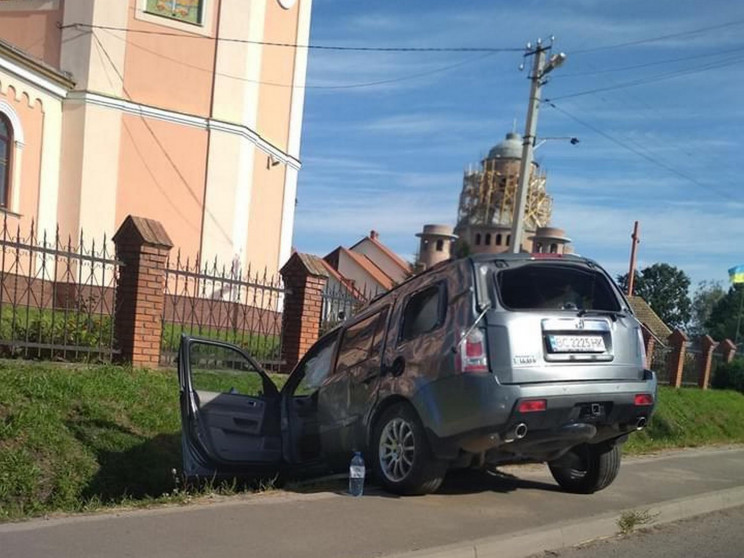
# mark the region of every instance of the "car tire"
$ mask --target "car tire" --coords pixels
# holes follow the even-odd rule
[[[409,405],[401,403],[387,408],[375,422],[371,439],[372,465],[375,476],[387,491],[398,494],[417,495],[432,493],[439,488],[446,472],[446,463],[440,460],[434,459],[422,425],[416,413]]]
[[[574,454],[574,464],[569,466],[549,464],[550,471],[557,483],[565,490],[573,493],[590,494],[606,488],[614,481],[618,474],[621,462],[621,446],[618,444],[610,446],[585,444],[571,450]]]

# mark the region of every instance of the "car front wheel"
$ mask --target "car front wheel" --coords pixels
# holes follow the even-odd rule
[[[440,486],[446,471],[446,464],[432,456],[423,428],[414,410],[407,404],[397,404],[385,410],[375,424],[372,437],[373,465],[375,474],[386,490],[394,493],[410,495],[432,493]]]
[[[591,445],[585,444],[571,450],[572,454],[569,460],[562,459],[560,463],[548,464],[554,478],[561,487],[568,492],[590,494],[605,488],[613,482],[618,474],[621,462],[621,445],[614,445],[610,447],[603,445]]]

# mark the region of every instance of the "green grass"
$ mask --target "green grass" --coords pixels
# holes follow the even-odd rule
[[[54,511],[85,511],[105,505],[148,503],[155,501],[179,501],[200,494],[199,490],[184,492],[176,472],[181,468],[178,381],[175,372],[135,370],[116,366],[66,366],[0,360],[0,520],[42,515]],[[211,492],[232,492],[236,486],[224,485],[219,487],[205,487]],[[284,376],[273,377],[276,383],[283,383]]]
[[[149,371],[102,365],[60,365],[0,360],[0,521],[36,516],[58,511],[68,512],[85,511],[108,505],[147,505],[160,502],[187,502],[203,493],[233,494],[242,488],[234,484],[208,485],[196,489],[182,486],[178,472],[181,466],[178,383],[175,371]],[[733,391],[708,391],[661,388],[658,412],[647,429],[631,436],[626,453],[637,454],[668,448],[723,443],[744,443],[744,395]],[[237,384],[232,371],[227,378],[210,371],[199,379],[205,389],[230,386],[246,392],[258,387],[249,383]],[[281,384],[286,377],[274,376],[275,383]]]
[[[161,349],[173,352],[177,351],[180,343],[180,336],[182,332],[188,333],[192,336],[221,341],[237,345],[242,348],[258,361],[275,360],[280,359],[280,340],[278,335],[266,335],[243,330],[224,328],[194,327],[192,328],[188,325],[165,323],[161,339]]]
[[[643,431],[632,434],[624,449],[627,454],[641,454],[669,448],[692,447],[715,444],[744,443],[744,394],[727,390],[702,390],[694,388],[675,389],[668,387],[660,387],[657,409],[648,427]]]

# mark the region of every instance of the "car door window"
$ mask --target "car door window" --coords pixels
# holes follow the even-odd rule
[[[189,349],[192,388],[198,392],[222,393],[260,397],[272,393],[274,389],[261,373],[256,366],[241,353],[235,349],[227,346],[197,343],[192,343]]]
[[[444,289],[442,285],[433,285],[411,296],[406,305],[403,315],[403,320],[400,337],[401,342],[412,339],[424,333],[432,331],[441,325],[444,320]]]
[[[338,374],[367,360],[372,354],[373,343],[376,337],[381,340],[382,335],[375,335],[378,330],[378,325],[383,314],[382,312],[378,312],[347,328],[343,335],[339,350],[339,354],[336,369]],[[384,313],[386,315],[387,307]],[[379,342],[377,345],[379,351]]]
[[[332,366],[332,359],[336,345],[337,335],[334,335],[322,341],[311,349],[305,357],[300,367],[302,378],[294,392],[295,395],[310,395],[318,390],[330,373]]]

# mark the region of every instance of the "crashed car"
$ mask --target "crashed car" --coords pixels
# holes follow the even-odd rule
[[[220,342],[183,336],[179,355],[184,473],[193,477],[233,476],[288,467],[309,469],[322,463],[347,462],[354,451],[361,451],[383,488],[402,495],[435,492],[449,469],[545,461],[559,485],[570,492],[591,493],[609,486],[619,472],[622,445],[630,434],[645,427],[655,408],[657,383],[653,372],[646,369],[642,330],[625,297],[605,271],[592,260],[571,255],[490,254],[444,262],[410,279],[368,304],[362,311],[319,339],[295,368],[280,391],[252,357],[238,347]]]

